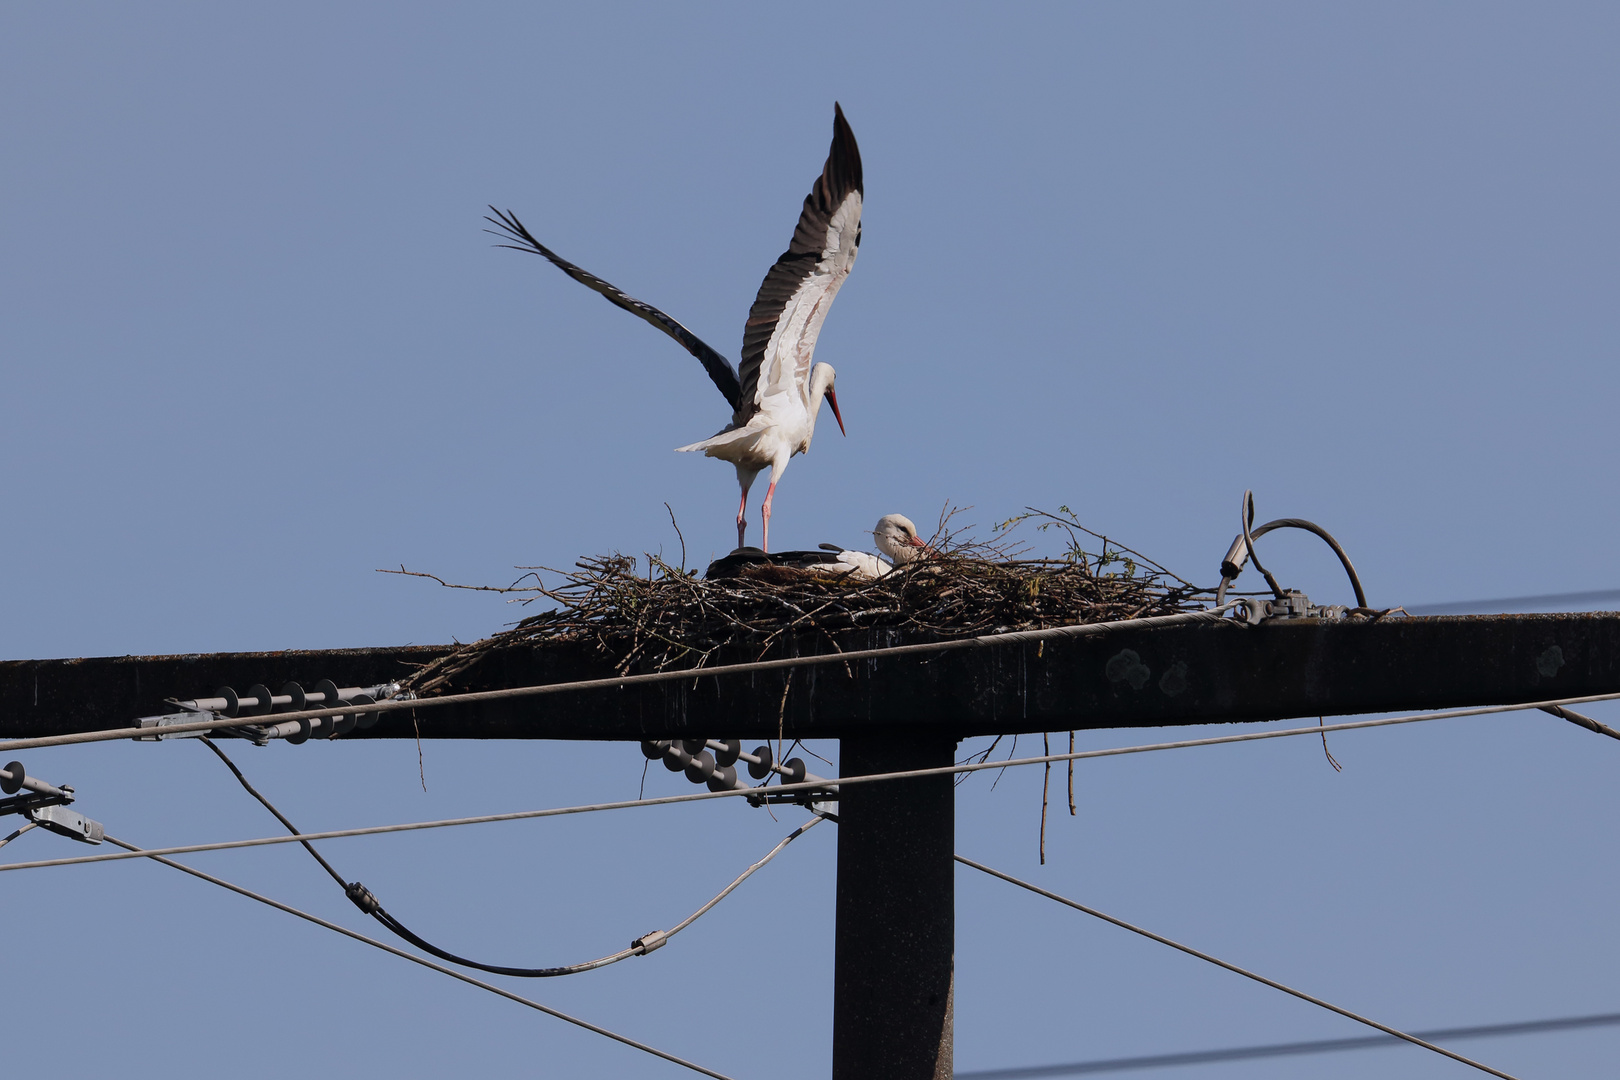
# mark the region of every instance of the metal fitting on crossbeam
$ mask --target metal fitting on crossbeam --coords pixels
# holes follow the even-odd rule
[[[30,809],[24,812],[31,821],[59,835],[81,842],[96,845],[104,841],[104,829],[102,824],[62,805],[54,804]]]
[[[14,795],[23,790],[60,800],[64,804],[74,801],[73,788],[59,788],[26,775],[23,765],[19,762],[13,760],[0,770],[0,793]]]
[[[0,799],[0,815],[15,813],[48,830],[75,840],[91,844],[100,844],[105,836],[100,823],[66,807],[75,800],[74,788],[67,786],[58,787],[28,776],[21,762],[13,761],[0,770],[0,792],[11,798]]]
[[[1312,603],[1307,595],[1300,590],[1284,590],[1282,599],[1269,599],[1258,597],[1243,597],[1237,617],[1253,626],[1269,620],[1307,618],[1332,620],[1346,618],[1350,609],[1341,605],[1317,605]]]

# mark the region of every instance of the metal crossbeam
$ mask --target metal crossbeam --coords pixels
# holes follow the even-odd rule
[[[1251,628],[1228,623],[1113,632],[1095,639],[990,648],[938,657],[908,657],[622,688],[424,709],[415,716],[423,738],[640,739],[648,738],[775,737],[780,727],[789,737],[840,738],[882,728],[924,729],[957,737],[1075,729],[1182,725],[1531,701],[1620,690],[1620,613],[1386,619],[1375,621],[1282,620]],[[163,700],[210,694],[220,685],[334,682],[360,685],[398,678],[448,650],[445,646],[0,662],[0,738],[21,738],[124,726],[143,714],[170,711]],[[578,645],[524,647],[492,655],[455,677],[453,693],[611,677],[611,666]],[[415,737],[408,710],[345,738]],[[903,643],[864,636],[842,640],[845,649]],[[831,651],[808,640],[801,650]]]

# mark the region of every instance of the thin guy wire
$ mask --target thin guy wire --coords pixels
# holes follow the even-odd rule
[[[958,854],[954,857],[957,862],[1112,924],[1343,1016],[1505,1080],[1518,1080],[1511,1075],[1409,1034],[1190,947],[979,863]]]
[[[1541,710],[1548,706],[1620,699],[1618,693],[1503,706],[1489,706],[1329,725],[1077,752],[1073,753],[838,778],[832,784],[838,786],[999,769],[1058,761],[1082,760],[1157,751],[1210,746],[1431,721],[1518,711]],[[581,813],[677,804],[729,797],[805,793],[827,789],[827,783],[807,782],[766,788],[749,788],[604,803],[302,834],[304,840],[323,840],[532,819]],[[153,849],[155,853],[165,855],[266,846],[297,841],[297,837],[279,836]],[[113,853],[19,863],[0,863],[0,872],[120,860],[139,856]]]
[[[348,937],[498,995],[579,1027],[718,1080],[733,1080],[728,1076],[521,996],[502,988],[372,938],[196,869],[141,849],[111,836],[105,836],[106,840],[142,857],[158,862]]]
[[[520,977],[560,977],[598,969],[650,951],[638,943],[612,954],[588,962],[540,969],[485,964],[458,956],[430,943],[413,932],[378,903],[372,895],[357,884],[371,901],[371,906],[358,905],[367,914],[401,938],[443,960],[492,973]],[[229,769],[244,789],[266,808],[302,845],[354,902],[355,897],[349,884],[316,850],[290,821],[270,800],[255,789],[232,759],[207,737],[200,739]],[[749,867],[728,886],[696,912],[663,935],[664,943],[714,907],[756,871],[771,861],[789,844],[822,819],[818,815],[783,839],[764,857]]]
[[[1202,621],[1222,622],[1224,611],[1236,602],[1207,610],[990,635],[961,639],[689,669],[679,669],[610,678],[538,685],[425,698],[393,699],[378,702],[271,714],[275,722],[509,699],[719,676],[839,663],[858,660],[1092,636],[1120,629],[1142,629]],[[244,727],[266,722],[262,716],[225,718],[154,728],[120,728],[0,742],[0,753],[49,746],[66,745]]]

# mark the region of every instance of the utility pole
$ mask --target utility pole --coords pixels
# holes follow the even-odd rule
[[[450,705],[383,714],[374,727],[346,733],[349,738],[447,738],[550,739],[837,738],[845,776],[950,765],[959,739],[978,735],[1246,721],[1530,702],[1620,692],[1620,613],[1360,620],[1285,619],[1248,628],[1227,622],[1106,633],[1099,637],[983,648],[936,657],[914,656],[743,676],[713,676],[605,690]],[[954,784],[946,775],[843,787],[840,793],[833,1063],[834,1080],[944,1080],[952,1070],[954,911]],[[396,679],[450,650],[447,646],[0,662],[0,740],[126,727],[138,716],[174,711],[164,699],[206,697],[219,686],[366,685]],[[573,645],[524,645],[490,655],[456,676],[448,693],[490,690],[613,676],[610,665]],[[805,638],[800,655],[822,648]]]

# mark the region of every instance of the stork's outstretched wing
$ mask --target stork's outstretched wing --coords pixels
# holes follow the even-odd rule
[[[735,422],[743,423],[758,410],[766,396],[787,391],[806,393],[813,352],[820,329],[836,293],[853,265],[859,243],[863,189],[862,166],[856,139],[839,106],[835,103],[834,134],[825,167],[806,199],[790,246],[767,273],[745,323],[740,374],[741,394]]]
[[[499,246],[542,255],[570,277],[602,295],[611,303],[637,316],[667,334],[700,360],[710,377],[734,411],[738,410],[741,394],[738,376],[730,361],[700,339],[680,323],[658,309],[629,296],[611,284],[563,259],[538,241],[511,211],[502,212],[491,206],[494,216],[485,218],[500,230],[484,230],[502,238],[517,241]]]

